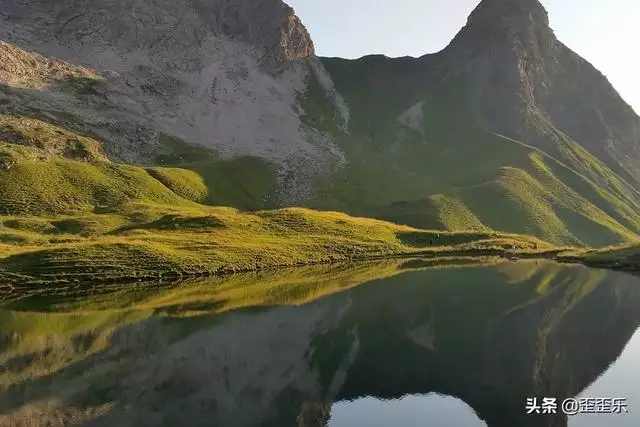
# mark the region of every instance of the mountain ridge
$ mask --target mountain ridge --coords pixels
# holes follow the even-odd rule
[[[443,51],[418,58],[371,56],[355,60],[316,57],[313,42],[294,10],[277,0],[267,2],[182,0],[178,3],[112,0],[99,7],[98,1],[59,3],[43,0],[27,6],[13,0],[0,5],[0,56],[5,60],[0,67],[0,114],[5,115],[2,141],[9,172],[0,173],[0,188],[10,188],[24,200],[5,200],[4,211],[36,201],[39,187],[19,184],[16,177],[29,181],[35,170],[56,171],[66,180],[78,179],[58,159],[55,168],[43,164],[69,152],[69,147],[82,147],[86,137],[97,142],[110,162],[141,165],[167,189],[192,202],[253,209],[295,206],[344,211],[351,214],[381,218],[423,228],[493,230],[531,234],[557,244],[598,245],[637,241],[640,230],[640,119],[596,69],[558,41],[549,25],[547,12],[537,0],[483,0],[473,12],[466,25]],[[74,194],[61,192],[47,215],[115,202],[97,192],[78,200]],[[77,134],[66,147],[27,118]],[[25,143],[37,151],[49,147],[58,154],[36,157],[20,148]],[[95,181],[88,188],[104,188],[104,183]]]

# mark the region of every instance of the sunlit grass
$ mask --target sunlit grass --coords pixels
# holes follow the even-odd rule
[[[124,279],[173,279],[185,276],[206,275],[362,259],[414,255],[449,256],[460,255],[481,256],[485,250],[509,253],[550,251],[555,247],[535,238],[486,232],[453,233],[420,230],[372,219],[351,217],[342,213],[314,211],[300,208],[291,208],[272,211],[243,212],[230,208],[196,207],[174,208],[156,205],[134,204],[119,212],[50,219],[37,218],[21,219],[13,217],[0,218],[0,237],[4,235],[4,244],[12,248],[0,258],[0,277],[7,281],[32,286],[36,289],[43,286],[63,286],[86,281],[112,281]],[[6,236],[21,235],[23,240],[12,241]]]

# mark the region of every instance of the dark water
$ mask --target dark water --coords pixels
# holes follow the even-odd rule
[[[429,267],[413,262],[390,261],[378,264],[322,267],[151,287],[146,285],[94,288],[73,288],[6,302],[0,312],[0,426],[72,425],[89,426],[450,426],[640,426],[640,278],[626,274],[532,261],[487,266]],[[551,415],[527,415],[526,400],[530,398],[573,398],[625,399],[629,413],[564,415],[561,409]]]

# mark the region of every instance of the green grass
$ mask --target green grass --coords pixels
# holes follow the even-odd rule
[[[79,282],[179,277],[421,253],[444,256],[548,250],[555,246],[599,246],[638,243],[640,226],[640,197],[634,188],[560,131],[553,131],[554,148],[548,153],[489,131],[472,107],[463,83],[453,81],[445,85],[418,84],[418,76],[372,92],[377,79],[403,75],[416,61],[407,59],[391,65],[381,57],[359,60],[356,73],[339,60],[328,65],[337,87],[350,107],[352,120],[347,130],[338,121],[331,101],[315,78],[310,78],[308,89],[299,98],[303,123],[329,133],[344,152],[349,163],[333,175],[320,179],[310,208],[348,212],[354,216],[306,209],[279,209],[277,166],[256,157],[221,158],[213,149],[191,145],[171,135],[160,134],[156,164],[143,167],[112,163],[103,156],[99,141],[32,117],[0,115],[0,280],[26,285],[20,292],[40,291],[45,282],[64,288]],[[417,126],[399,123],[398,116],[419,101]],[[77,81],[81,90],[94,90],[92,82]],[[375,217],[403,225],[361,218]]]
[[[156,167],[148,169],[149,174],[160,181],[169,189],[180,196],[192,201],[209,205],[231,206],[243,209],[259,209],[275,205],[277,194],[275,169],[268,161],[255,157],[238,157],[224,161],[219,160],[198,162],[178,165],[174,167]]]
[[[47,156],[61,156],[66,158],[87,161],[105,161],[106,157],[102,150],[102,144],[94,139],[79,135],[62,127],[53,125],[44,121],[24,116],[0,114],[0,162],[4,153],[9,153],[6,144],[37,148],[41,151],[37,152],[40,157]],[[27,153],[23,149],[22,153]]]
[[[158,167],[147,168],[147,172],[179,196],[192,201],[209,205],[231,206],[243,209],[258,209],[275,206],[277,195],[276,175],[275,166],[263,159],[257,157],[243,156],[224,160],[214,151],[208,148],[190,144],[170,135],[160,133],[159,140],[160,146],[156,160]]]
[[[194,204],[174,193],[144,170],[139,167],[101,162],[95,164],[59,158],[50,161],[24,160],[19,162],[9,170],[0,173],[0,213],[15,215],[46,215],[77,212],[90,212],[102,206],[117,207],[132,201],[169,204],[177,206],[188,206]]]
[[[597,249],[580,250],[570,251],[563,254],[559,259],[571,262],[581,262],[587,265],[595,267],[615,269],[636,272],[640,272],[640,246],[636,245],[623,245]]]
[[[206,201],[209,195],[209,190],[202,176],[193,171],[177,168],[155,167],[147,169],[150,175],[165,185],[169,189],[183,198],[197,202],[202,202]]]
[[[226,160],[219,159],[214,156],[195,155],[191,160],[200,159],[196,162],[166,167],[154,167],[148,168],[112,163],[95,153],[90,157],[77,158],[76,154],[70,155],[60,141],[66,141],[70,141],[71,133],[60,133],[61,140],[51,140],[49,132],[57,135],[57,128],[44,123],[28,130],[39,133],[14,141],[6,142],[9,137],[5,133],[5,143],[0,130],[0,214],[29,216],[89,213],[106,209],[116,210],[129,203],[150,203],[178,206],[195,206],[197,202],[212,205],[234,206],[245,209],[260,209],[274,205],[277,197],[275,168],[266,161],[252,157],[243,157]],[[23,119],[20,129],[32,123],[32,119]],[[77,141],[81,136],[73,134]],[[185,155],[179,159],[190,159]]]
[[[453,256],[479,256],[485,253],[502,254],[552,250],[552,246],[534,238],[494,233],[447,233],[435,231],[424,231],[371,219],[351,217],[340,213],[315,211],[299,208],[291,208],[272,211],[242,212],[231,208],[195,207],[172,207],[156,205],[130,205],[118,213],[85,215],[51,220],[31,218],[27,221],[15,217],[0,218],[3,226],[0,236],[23,234],[29,241],[4,241],[11,248],[0,261],[0,280],[22,284],[21,292],[76,283],[133,279],[174,278],[186,275],[216,274],[279,267],[414,254]]]

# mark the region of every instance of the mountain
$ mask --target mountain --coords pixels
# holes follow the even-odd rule
[[[473,11],[468,22],[447,48],[437,54],[416,58],[367,57],[354,61],[326,57],[323,61],[352,112],[354,133],[343,139],[363,162],[362,168],[375,163],[377,171],[366,176],[366,180],[376,179],[374,186],[363,180],[359,170],[329,185],[331,195],[340,194],[334,187],[350,193],[338,201],[349,203],[359,196],[358,207],[388,204],[378,211],[381,217],[424,227],[469,228],[492,228],[516,230],[567,243],[604,244],[638,232],[639,175],[640,119],[599,72],[557,40],[549,26],[546,12],[538,0],[485,0]],[[345,181],[353,184],[346,189]]]
[[[579,143],[623,178],[637,186],[640,181],[640,120],[630,106],[623,101],[605,77],[590,64],[557,40],[549,26],[547,13],[537,0],[492,0],[483,2],[472,14],[467,24],[442,55],[452,71],[464,74],[467,81],[471,82],[474,97],[494,130],[520,140],[527,141],[541,148],[551,150],[555,148],[551,140],[560,131]]]
[[[116,209],[129,203],[197,203],[255,209],[295,205],[380,218],[423,228],[484,231],[495,230],[535,235],[553,243],[594,246],[637,241],[640,227],[640,119],[597,70],[557,40],[550,28],[546,12],[537,0],[483,0],[450,45],[440,53],[419,58],[366,57],[356,60],[317,57],[310,36],[292,9],[280,1],[208,0],[68,1],[37,0],[28,4],[13,0],[0,4],[0,212],[11,215],[55,215],[93,212],[100,206]]]
[[[227,157],[251,155],[266,159],[294,172],[301,183],[336,160],[331,141],[304,129],[296,109],[297,98],[304,89],[308,76],[317,73],[327,92],[331,92],[330,81],[314,53],[314,46],[307,32],[291,9],[279,0],[256,2],[237,0],[125,1],[121,0],[60,2],[40,0],[35,2],[6,1],[0,5],[0,47],[3,108],[7,113],[26,115],[99,139],[110,160],[127,163],[148,164],[190,160],[179,148],[187,144],[195,144],[212,149]],[[296,202],[296,194],[284,191],[284,201]]]

